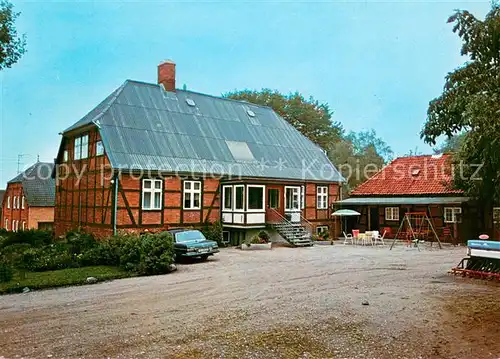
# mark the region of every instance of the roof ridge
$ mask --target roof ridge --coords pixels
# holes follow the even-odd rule
[[[269,109],[275,111],[270,106],[258,104],[242,100],[238,100],[222,96],[219,96],[191,90],[183,89],[175,89],[175,92],[193,93],[194,94],[200,95],[223,100],[227,101],[236,102],[242,104],[248,104],[259,107]],[[161,89],[161,86],[158,84],[151,83],[137,80],[127,79],[126,82],[136,83],[139,84],[148,85],[153,87],[157,87]]]

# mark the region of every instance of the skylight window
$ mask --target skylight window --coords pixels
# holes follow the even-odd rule
[[[252,110],[247,110],[247,112],[248,116],[253,117],[257,116],[255,114]]]
[[[246,142],[234,141],[225,141],[233,157],[236,161],[255,161],[255,159],[251,151]]]
[[[412,169],[412,174],[413,176],[417,176],[420,172],[420,169],[414,169],[413,171]]]
[[[192,107],[195,107],[196,105],[194,101],[195,100],[193,100],[189,98],[187,98],[186,101],[187,104]]]

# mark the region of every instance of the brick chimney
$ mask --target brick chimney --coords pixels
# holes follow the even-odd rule
[[[171,60],[166,60],[158,65],[158,84],[163,84],[166,91],[175,92],[175,63]]]

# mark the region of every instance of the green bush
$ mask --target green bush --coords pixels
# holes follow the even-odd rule
[[[48,231],[36,230],[31,229],[31,230],[12,232],[7,232],[6,234],[2,234],[3,239],[0,244],[2,248],[17,244],[27,244],[33,247],[40,247],[52,243],[54,240],[52,232]]]
[[[4,282],[8,282],[12,280],[13,276],[13,269],[11,264],[9,263],[4,262],[0,262],[0,283]]]
[[[117,238],[119,247],[119,255],[120,267],[128,271],[138,272],[138,268],[141,261],[142,253],[141,241],[142,237],[135,235],[126,235],[120,238]]]
[[[136,272],[141,275],[151,275],[168,273],[170,270],[170,266],[173,262],[174,252],[173,238],[171,234],[167,232],[163,232],[158,234],[148,234],[141,236],[141,250],[142,248],[141,258],[138,266]]]
[[[224,243],[222,243],[223,233],[223,227],[221,221],[217,221],[213,223],[207,223],[201,231],[207,239],[213,241],[217,242],[219,246],[224,246]]]
[[[94,238],[92,234],[85,233],[79,232],[69,232],[66,236],[66,241],[69,252],[73,254],[80,254],[85,252],[98,246],[99,242]]]
[[[90,234],[71,232],[63,240],[55,242],[42,236],[37,238],[24,236],[10,237],[10,244],[0,249],[0,261],[23,272],[39,272],[71,268],[103,265],[120,267],[130,272],[141,275],[146,275],[166,273],[170,270],[170,266],[173,262],[174,252],[173,238],[167,231],[157,234],[135,235],[131,234],[119,235],[98,241]]]
[[[265,231],[260,231],[258,235],[259,238],[266,243],[268,243],[270,241],[270,237],[268,233]]]

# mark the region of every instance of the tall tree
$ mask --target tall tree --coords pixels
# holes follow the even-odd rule
[[[25,35],[19,36],[17,33],[15,26],[15,21],[20,14],[13,11],[13,5],[6,0],[1,0],[0,3],[0,69],[9,68],[19,60],[26,50],[26,42]]]
[[[344,191],[343,195],[346,196],[360,184],[368,179],[381,169],[386,163],[392,159],[393,153],[390,147],[380,138],[376,134],[373,129],[368,131],[362,131],[358,133],[352,132],[346,135],[343,139],[332,144],[327,152],[330,159],[336,166],[347,181],[347,185],[343,187]]]
[[[224,96],[230,98],[238,100],[244,100],[256,104],[269,106],[288,122],[312,141],[324,149],[328,148],[330,144],[339,140],[343,132],[340,124],[336,122],[332,121],[332,112],[327,103],[320,103],[313,98],[305,99],[304,96],[297,92],[286,95],[282,94],[275,90],[263,89],[261,91],[243,90],[224,94]]]
[[[467,132],[463,132],[446,138],[444,142],[439,146],[434,148],[434,152],[437,154],[446,153],[455,154],[459,152],[464,141]]]
[[[480,199],[487,209],[495,202],[500,203],[500,44],[500,6],[498,2],[494,2],[490,11],[482,22],[467,11],[458,11],[447,21],[454,24],[453,31],[459,35],[463,42],[461,53],[470,59],[462,66],[448,74],[442,94],[430,102],[427,121],[421,133],[422,138],[429,144],[435,145],[437,139],[443,135],[450,137],[462,131],[468,132],[454,160],[464,165],[455,166],[454,186],[463,189],[467,195]]]

